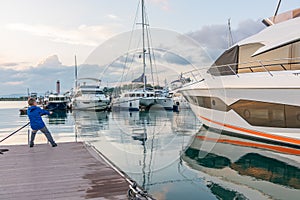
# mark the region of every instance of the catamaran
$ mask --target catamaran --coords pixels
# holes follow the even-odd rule
[[[144,0],[141,0],[141,13],[142,22],[140,23],[142,27],[142,54],[140,57],[142,58],[143,74],[139,77],[131,82],[136,83],[140,82],[143,84],[143,88],[138,88],[134,90],[124,92],[123,94],[119,95],[113,99],[112,106],[114,108],[133,110],[139,110],[141,106],[146,109],[150,109],[154,105],[158,105],[154,108],[162,109],[171,110],[173,109],[173,103],[172,96],[169,94],[167,89],[155,89],[147,87],[146,68],[146,56],[149,56],[150,65],[152,65],[152,61],[151,54],[153,53],[149,46],[150,42],[148,41],[149,37],[149,29],[145,27],[150,25],[146,20],[147,18],[145,12],[145,5]]]

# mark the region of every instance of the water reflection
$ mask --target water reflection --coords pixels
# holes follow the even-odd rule
[[[98,131],[103,130],[108,130],[109,128],[108,121],[108,117],[109,113],[105,112],[101,112],[87,111],[74,110],[73,113],[74,118],[75,122],[75,129],[76,135],[80,136],[82,140],[86,141],[97,140],[97,137],[99,137],[100,132]]]
[[[93,145],[111,160],[120,168],[127,173],[146,189],[150,190],[156,186],[152,186],[156,182],[162,182],[154,176],[157,170],[164,170],[178,160],[181,151],[185,148],[188,143],[190,138],[199,127],[199,123],[193,115],[177,114],[169,111],[153,110],[145,112],[128,112],[124,111],[107,113],[107,118],[99,116],[100,113],[77,112],[74,116],[79,137],[85,141],[89,141]],[[169,178],[165,176],[164,181]]]
[[[191,145],[187,148],[181,158],[192,168],[209,175],[212,177],[207,186],[212,189],[213,193],[223,199],[227,196],[220,193],[224,189],[230,191],[236,191],[239,197],[242,198],[241,194],[245,194],[249,198],[254,198],[255,194],[263,196],[267,195],[276,199],[286,199],[288,193],[288,199],[298,199],[300,194],[300,150],[287,147],[272,145],[219,134],[202,127],[195,137],[192,141]],[[247,187],[247,191],[244,191],[243,187]],[[253,190],[253,194],[246,194]]]
[[[60,124],[64,124],[66,123],[67,115],[67,111],[63,110],[59,110],[61,111],[55,111],[50,115],[48,117],[49,122],[47,123],[52,124],[56,124],[56,125]]]
[[[188,199],[233,199],[287,199],[298,199],[300,192],[300,150],[287,147],[266,144],[226,135],[211,131],[203,127],[199,130],[201,124],[189,110],[177,113],[155,110],[151,110],[147,112],[96,112],[74,111],[75,129],[81,139],[88,142],[94,146],[139,184],[152,194],[159,199],[184,199],[188,193]]]

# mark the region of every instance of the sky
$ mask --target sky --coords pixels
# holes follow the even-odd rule
[[[63,92],[74,86],[73,66],[75,54],[79,65],[84,63],[89,55],[100,45],[114,36],[131,30],[139,0],[35,0],[0,0],[0,7],[0,90],[0,96],[11,94],[26,93],[28,87],[33,92],[41,93],[55,89],[56,79],[61,81]],[[206,47],[208,52],[212,52],[213,58],[226,48],[227,20],[231,20],[233,38],[235,42],[262,30],[261,20],[274,14],[278,0],[254,0],[250,1],[232,0],[221,1],[213,0],[208,1],[202,0],[145,0],[151,27],[161,28],[187,35]],[[300,7],[300,0],[283,0],[279,12],[282,12]]]

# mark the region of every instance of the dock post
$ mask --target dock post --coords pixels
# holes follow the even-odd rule
[[[29,127],[27,133],[28,131],[27,137],[28,135],[28,145],[30,145],[30,128]]]

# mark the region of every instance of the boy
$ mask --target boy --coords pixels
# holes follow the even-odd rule
[[[30,125],[32,129],[30,143],[30,147],[33,147],[34,145],[34,141],[37,131],[42,131],[50,143],[51,143],[52,147],[56,147],[57,145],[53,139],[50,132],[49,131],[45,125],[43,121],[41,116],[46,114],[49,115],[53,113],[46,110],[44,110],[39,107],[37,107],[37,103],[35,99],[33,98],[29,98],[28,101],[29,106],[30,106],[27,111],[27,115],[28,115],[30,121]]]

